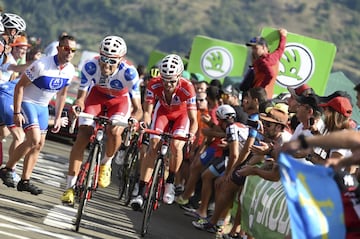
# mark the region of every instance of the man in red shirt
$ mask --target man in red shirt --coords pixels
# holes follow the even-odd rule
[[[160,76],[151,80],[148,84],[145,95],[144,110],[144,121],[145,125],[151,125],[152,129],[165,132],[170,122],[172,123],[171,134],[176,135],[184,136],[189,135],[192,141],[198,129],[197,117],[196,96],[194,88],[191,82],[181,77],[184,68],[182,60],[178,55],[171,54],[162,59],[160,66]],[[144,160],[142,162],[139,186],[139,195],[131,200],[130,204],[134,210],[139,210],[143,203],[143,198],[147,185],[150,180],[160,141],[160,136],[151,135],[149,149]],[[185,142],[173,139],[170,146],[171,151],[169,173],[165,186],[163,201],[167,204],[172,204],[175,198],[175,190],[174,181],[175,175],[178,171],[182,162],[183,156],[183,149]]]
[[[252,47],[252,60],[254,71],[254,77],[253,82],[251,87],[260,87],[264,88],[267,94],[268,99],[271,99],[273,96],[274,88],[277,76],[278,76],[279,64],[280,59],[285,49],[287,30],[283,28],[279,29],[280,39],[279,46],[274,52],[270,53],[266,40],[262,37],[255,37],[250,40],[246,45]]]

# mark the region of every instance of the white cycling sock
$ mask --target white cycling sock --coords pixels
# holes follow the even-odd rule
[[[110,166],[111,165],[113,156],[109,157],[108,156],[104,156],[104,157],[101,162],[101,165],[105,165]]]
[[[67,182],[66,189],[73,188],[76,183],[77,177],[78,176],[74,176],[68,175],[67,178]]]

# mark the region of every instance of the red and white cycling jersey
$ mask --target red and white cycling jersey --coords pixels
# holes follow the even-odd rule
[[[152,79],[148,84],[145,96],[145,101],[151,104],[156,104],[154,103],[160,104],[160,107],[164,109],[167,114],[181,114],[190,110],[197,110],[196,103],[196,95],[195,90],[191,82],[181,77],[177,86],[171,100],[170,104],[168,104],[165,98],[164,89],[161,77],[157,77]]]

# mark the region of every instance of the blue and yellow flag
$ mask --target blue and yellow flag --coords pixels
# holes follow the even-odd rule
[[[286,154],[280,154],[279,161],[281,178],[287,198],[288,211],[290,218],[292,239],[340,239],[345,238],[345,230],[343,206],[339,189],[333,178],[334,173],[333,169],[317,165],[308,165],[300,162]]]

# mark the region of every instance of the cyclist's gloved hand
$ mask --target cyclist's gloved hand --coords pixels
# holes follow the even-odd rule
[[[149,128],[147,124],[146,123],[142,121],[141,123],[140,121],[140,128],[143,129]]]
[[[74,105],[71,107],[73,116],[77,117],[78,115],[82,110],[80,106],[78,105]]]
[[[190,144],[191,144],[195,141],[196,137],[193,133],[188,133],[187,136],[189,139]]]
[[[130,125],[136,124],[138,122],[137,119],[133,118],[134,117],[129,117],[128,122]]]

